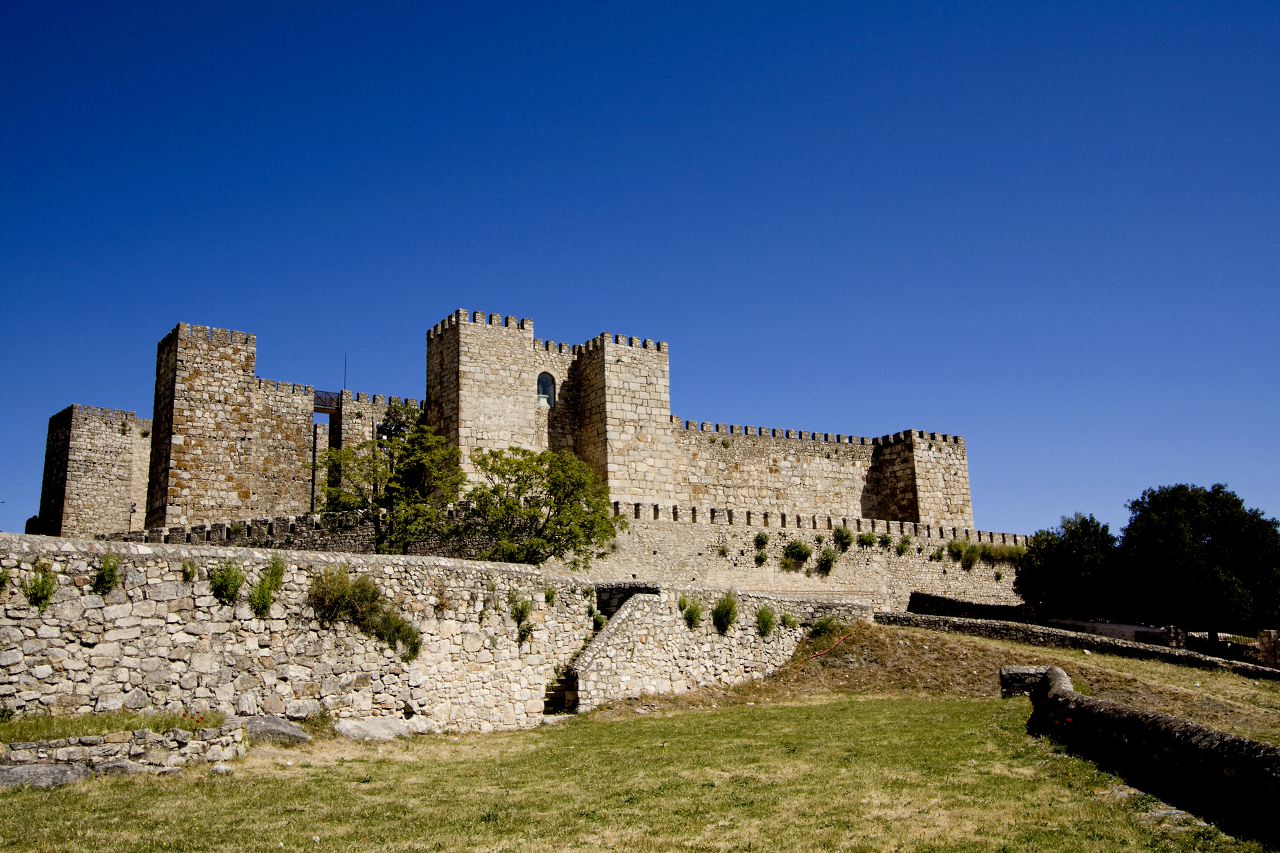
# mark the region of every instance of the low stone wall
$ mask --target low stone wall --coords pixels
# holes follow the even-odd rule
[[[629,526],[616,540],[616,550],[593,564],[591,579],[606,582],[645,582],[666,587],[695,585],[728,587],[765,592],[837,593],[863,600],[882,610],[906,610],[911,593],[922,593],[981,604],[1014,606],[1023,603],[1013,589],[1014,569],[1009,565],[980,563],[968,571],[948,557],[929,559],[951,540],[1025,546],[1026,536],[878,520],[790,514],[788,526],[780,526],[781,515],[708,508],[620,504],[617,508]],[[154,530],[112,537],[134,542],[372,553],[374,532],[367,514],[352,512],[294,516]],[[825,576],[812,571],[822,548],[832,545],[833,527],[845,521],[852,531],[890,535],[895,544],[906,536],[911,543],[902,556],[894,548],[854,546],[840,555],[832,572]],[[794,539],[807,543],[814,551],[807,572],[781,569],[782,549]],[[413,547],[414,553],[459,556],[478,543],[431,541]],[[755,538],[760,532],[768,535],[764,565],[755,565]],[[568,568],[552,563],[546,567],[569,575]]]
[[[873,620],[879,624],[923,628],[1041,646],[1078,649],[1124,657],[1155,660],[1203,669],[1222,669],[1250,678],[1280,680],[1280,669],[1211,657],[1184,650],[1140,643],[1103,636],[1023,623],[894,612],[876,612]]]
[[[0,534],[0,565],[15,577],[0,593],[0,702],[19,713],[80,713],[119,709],[306,716],[324,708],[339,717],[395,716],[408,719],[413,731],[511,729],[540,723],[547,683],[591,635],[591,587],[581,580],[549,577],[531,568],[426,557],[403,557],[84,541]],[[413,662],[405,662],[383,644],[345,623],[322,625],[305,601],[310,580],[326,568],[339,566],[371,577],[422,636],[422,651]],[[266,618],[255,617],[245,601],[249,590],[273,556],[286,563],[285,579]],[[208,569],[228,560],[238,564],[247,576],[238,604],[225,606],[212,597]],[[59,584],[44,613],[29,605],[19,587],[40,562],[51,567]],[[90,579],[103,554],[120,556],[124,583],[103,596],[93,593]],[[510,604],[512,597],[531,602],[532,638],[519,644]],[[183,578],[184,562],[197,573],[190,583]]]
[[[1271,844],[1280,841],[1280,829],[1266,806],[1280,798],[1280,748],[1220,732],[1165,714],[1141,711],[1108,701],[1088,697],[1075,692],[1069,676],[1059,667],[1048,667],[1039,684],[1031,692],[1033,711],[1027,728],[1032,734],[1045,735],[1167,801],[1219,823],[1225,831],[1253,836]]]
[[[739,598],[738,619],[722,636],[711,623],[711,608],[719,596],[705,601],[701,625],[689,629],[678,607],[679,594],[673,591],[633,594],[582,654],[576,665],[579,710],[586,711],[612,700],[650,694],[681,693],[710,684],[734,684],[768,675],[789,660],[804,633],[802,628],[784,629],[780,620],[769,637],[760,636],[755,623],[756,607],[766,603],[763,598],[743,596]]]
[[[233,718],[220,727],[188,731],[180,729],[161,733],[148,730],[127,731],[43,741],[0,744],[0,768],[40,765],[65,765],[80,766],[95,774],[116,773],[155,772],[202,762],[217,762],[242,757],[245,752],[243,725]]]

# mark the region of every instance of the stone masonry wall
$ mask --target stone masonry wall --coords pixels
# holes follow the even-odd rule
[[[242,757],[245,753],[244,730],[241,721],[232,719],[221,726],[163,732],[144,730],[112,732],[101,735],[72,737],[48,741],[0,744],[0,767],[16,767],[57,764],[81,766],[92,772],[103,774],[145,771],[156,772],[166,768],[179,768],[197,762],[215,762]]]
[[[665,343],[625,336],[605,334],[589,342],[586,349],[602,351],[604,405],[603,409],[606,450],[606,483],[613,499],[625,501],[648,500],[663,502],[678,499],[675,481],[681,456],[675,448],[670,427],[669,370],[668,350]]]
[[[701,624],[690,629],[678,608],[679,592],[662,591],[655,594],[636,594],[629,598],[576,662],[579,710],[586,711],[612,700],[652,694],[680,693],[711,684],[735,684],[769,675],[788,661],[805,633],[803,628],[784,629],[780,620],[769,637],[762,637],[756,627],[755,614],[760,602],[739,602],[738,620],[722,636],[712,624],[709,611],[718,597],[707,599]]]
[[[0,565],[17,577],[0,594],[0,701],[18,713],[70,713],[119,709],[305,716],[325,707],[338,717],[406,716],[414,730],[486,731],[534,725],[541,717],[544,691],[556,668],[582,647],[592,628],[587,606],[592,592],[578,580],[549,578],[533,569],[442,559],[77,541],[34,536],[0,535]],[[423,648],[417,659],[406,664],[380,642],[343,623],[327,626],[316,621],[304,598],[311,578],[326,568],[345,565],[356,574],[368,574],[422,634]],[[285,582],[267,619],[255,618],[245,602],[249,589],[273,555],[286,562]],[[238,563],[248,577],[238,604],[226,607],[211,596],[207,570],[229,559]],[[60,585],[44,614],[29,605],[17,585],[41,560],[52,566]],[[122,557],[125,583],[103,597],[92,593],[88,579],[104,552]],[[511,594],[532,601],[533,639],[519,645],[509,607]],[[193,560],[199,576],[190,583],[183,580],[182,563]],[[547,588],[555,590],[554,605],[545,603]]]
[[[311,508],[311,461],[313,437],[314,388],[255,379],[256,341],[251,334],[181,324],[160,343],[157,367],[155,418],[147,517],[147,527],[162,527],[260,515],[305,512]]]
[[[718,509],[703,507],[667,507],[650,504],[617,504],[618,510],[628,520],[628,529],[618,536],[616,551],[592,564],[591,577],[601,581],[642,581],[677,587],[701,584],[771,592],[835,593],[855,597],[881,610],[905,610],[912,591],[985,604],[1022,604],[1021,598],[1013,590],[1013,567],[980,563],[967,571],[944,554],[941,560],[929,559],[951,539],[1025,546],[1025,536],[882,520]],[[832,545],[832,528],[845,524],[853,532],[889,533],[895,545],[904,535],[912,539],[907,554],[898,555],[894,546],[862,548],[855,544],[839,558],[831,574],[824,576],[812,571],[821,548]],[[784,571],[780,566],[783,549],[794,538],[806,542],[814,551],[805,571]],[[765,565],[756,566],[754,539],[759,532],[768,535]]]
[[[134,413],[74,405],[50,418],[40,520],[42,530],[52,535],[79,536],[106,530],[128,531],[142,529],[146,503],[147,463],[150,452],[151,421],[136,417]]]

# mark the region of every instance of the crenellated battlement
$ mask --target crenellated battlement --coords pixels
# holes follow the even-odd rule
[[[284,394],[309,397],[314,398],[315,390],[313,386],[296,384],[280,381],[275,381],[258,378],[254,380],[259,391],[273,391]]]
[[[115,425],[120,425],[132,422],[143,424],[150,424],[148,419],[140,418],[132,411],[116,410],[78,404],[74,404],[57,413],[53,417],[64,417],[69,416],[100,421]]]
[[[463,325],[485,326],[498,329],[509,329],[532,333],[534,329],[533,320],[528,318],[516,318],[515,316],[458,309],[430,328],[426,336],[429,341],[441,335],[447,330]]]
[[[915,430],[910,430],[879,437],[867,437],[777,428],[745,426],[730,424],[690,421],[671,415],[670,422],[675,429],[685,432],[698,432],[729,437],[759,438],[811,442],[815,443],[872,446],[889,446],[903,444],[913,440],[927,440],[945,444],[963,446],[965,440],[960,436]]]
[[[174,329],[180,336],[192,339],[205,340],[218,345],[256,346],[256,335],[233,330],[181,323]]]
[[[425,401],[414,398],[391,396],[361,392],[354,392],[347,390],[342,390],[341,395],[343,401],[379,406],[398,405],[405,404],[417,409],[422,409],[425,405]]]
[[[590,340],[582,347],[586,350],[590,351],[609,346],[623,346],[627,347],[653,350],[664,353],[668,352],[668,343],[661,341],[656,341],[646,338],[641,338],[605,332],[598,335]]]

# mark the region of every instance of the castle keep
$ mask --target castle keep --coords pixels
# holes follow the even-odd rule
[[[461,450],[465,466],[472,450],[514,447],[574,452],[603,478],[615,503],[679,521],[682,506],[695,522],[698,510],[787,522],[787,518],[878,519],[953,537],[973,526],[965,443],[961,437],[913,430],[877,438],[681,420],[670,413],[668,344],[606,333],[575,346],[536,339],[532,320],[459,310],[426,333],[426,398],[405,402],[425,408],[430,425]],[[132,414],[74,405],[50,418],[40,510],[28,532],[81,537],[319,512],[326,470],[317,463],[326,448],[351,446],[370,438],[394,397],[326,390],[256,377],[256,339],[245,333],[180,324],[158,344],[152,422]]]

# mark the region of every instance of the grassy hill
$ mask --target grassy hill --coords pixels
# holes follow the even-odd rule
[[[0,793],[0,849],[50,850],[150,849],[159,850],[666,850],[1258,850],[1170,812],[1091,766],[1025,734],[1027,700],[999,700],[996,674],[1001,663],[1059,662],[1092,692],[1163,704],[1175,700],[1205,720],[1238,713],[1250,731],[1276,733],[1277,689],[1228,675],[904,629],[859,626],[805,645],[791,665],[768,682],[736,689],[628,703],[538,730],[501,735],[428,737],[378,746],[326,740],[298,750],[258,748],[226,778],[195,769],[173,779],[101,779],[55,791]]]

